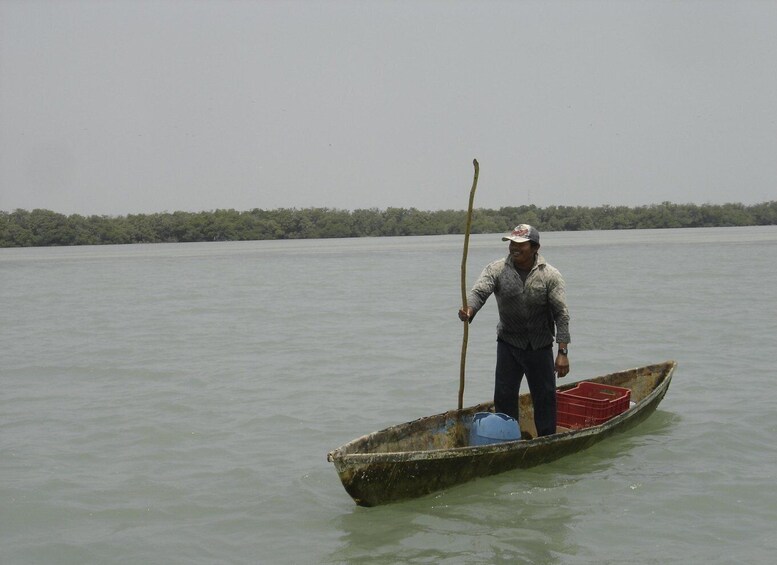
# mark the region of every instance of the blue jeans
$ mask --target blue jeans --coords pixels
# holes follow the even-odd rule
[[[556,432],[556,381],[552,345],[538,350],[517,348],[498,339],[494,397],[495,410],[518,419],[519,414],[518,397],[521,381],[525,373],[527,379],[534,409],[534,420],[537,430],[538,436],[549,435]]]

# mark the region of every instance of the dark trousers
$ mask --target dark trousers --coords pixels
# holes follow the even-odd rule
[[[535,350],[526,350],[517,348],[503,341],[497,340],[497,358],[495,374],[495,387],[494,396],[495,410],[518,419],[519,414],[518,397],[521,380],[526,374],[534,410],[534,420],[539,436],[556,433],[556,390],[555,367],[552,347]]]

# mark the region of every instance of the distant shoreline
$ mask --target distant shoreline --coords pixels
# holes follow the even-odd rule
[[[352,211],[327,208],[282,209],[266,210],[256,208],[249,211],[225,210],[101,216],[66,215],[45,209],[0,211],[0,248],[116,244],[338,238],[462,234],[466,221],[466,210],[421,211],[415,208],[359,209]],[[668,202],[641,207],[609,206],[591,207],[553,206],[541,208],[532,205],[494,209],[476,208],[473,213],[472,233],[497,233],[507,231],[520,222],[534,225],[541,231],[573,231],[777,225],[777,200],[753,205],[733,203],[718,205],[675,204]]]

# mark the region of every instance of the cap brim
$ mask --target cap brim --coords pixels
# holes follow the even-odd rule
[[[515,236],[504,236],[503,238],[502,236],[502,241],[512,241],[518,243],[526,242],[528,241],[532,241],[528,238],[523,238]]]

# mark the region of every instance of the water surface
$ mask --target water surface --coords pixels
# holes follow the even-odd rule
[[[773,359],[777,358],[777,227],[543,233],[543,255],[565,276],[572,319],[571,381],[673,358],[680,363],[659,411],[640,426],[584,452],[535,469],[505,473],[415,500],[371,509],[355,507],[326,458],[327,451],[369,431],[456,407],[462,325],[457,319],[462,236],[21,249],[0,249],[0,562],[5,563],[597,563],[771,563],[777,547],[773,534],[777,513]],[[465,404],[491,398],[497,314],[491,299],[470,329]],[[507,251],[497,235],[477,235],[471,239],[468,267],[469,284],[486,264]]]

